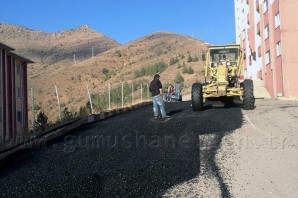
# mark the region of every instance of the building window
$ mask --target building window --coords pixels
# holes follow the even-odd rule
[[[265,14],[268,10],[268,0],[264,0],[263,9],[264,7],[264,12]]]
[[[269,51],[267,52],[266,53],[265,59],[265,63],[266,65],[270,64],[270,51]]]
[[[277,53],[277,57],[281,55],[282,53],[281,42],[278,42],[276,45]]]
[[[16,67],[16,71],[17,75],[20,75],[21,71],[21,69],[20,65],[17,65]]]
[[[278,28],[280,25],[280,16],[279,11],[275,16],[275,28]]]
[[[257,27],[257,35],[261,36],[260,26],[260,22],[258,22]]]
[[[258,48],[258,57],[261,57],[262,53],[261,55],[261,51],[262,49],[260,45]]]
[[[17,98],[21,98],[22,97],[21,94],[21,89],[22,88],[18,87],[16,89],[16,96]]]
[[[256,52],[252,52],[252,57],[255,62],[256,60]]]
[[[17,111],[17,121],[21,123],[22,123],[22,112],[21,111]]]
[[[265,28],[264,32],[264,36],[265,40],[269,37],[269,23]]]
[[[21,66],[20,61],[16,60],[16,65],[15,63],[16,70],[16,74],[19,75],[21,74]]]
[[[242,37],[244,41],[246,38],[246,33],[245,28],[242,32]]]

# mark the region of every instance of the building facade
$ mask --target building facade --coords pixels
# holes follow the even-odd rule
[[[246,59],[244,67],[244,77],[252,79],[262,79],[265,86],[272,97],[284,96],[289,97],[298,98],[298,79],[296,75],[298,72],[298,56],[295,55],[295,44],[298,44],[298,39],[297,35],[298,25],[297,21],[298,15],[296,11],[298,8],[298,1],[294,0],[234,0],[235,6],[236,38],[236,42],[242,46],[246,52]]]
[[[0,42],[0,108],[0,128],[1,130],[0,135],[1,141],[7,141],[15,137],[19,134],[27,132],[28,128],[28,117],[27,76],[27,64],[33,62],[12,52],[14,49]]]

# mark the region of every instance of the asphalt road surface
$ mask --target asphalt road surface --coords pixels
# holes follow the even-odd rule
[[[166,104],[166,110],[173,117],[169,120],[154,120],[152,109],[150,105],[109,119],[81,127],[60,138],[50,142],[38,149],[28,150],[13,157],[12,162],[1,167],[0,178],[0,185],[1,197],[240,197],[249,195],[250,190],[236,184],[247,185],[243,183],[242,174],[246,178],[255,179],[250,175],[245,175],[245,165],[238,170],[237,168],[244,159],[239,160],[239,153],[243,154],[246,150],[229,149],[235,139],[234,134],[241,135],[238,131],[242,130],[244,125],[252,126],[252,119],[247,118],[247,113],[238,106],[223,107],[221,103],[207,103],[203,112],[193,112],[189,102],[175,102]],[[257,107],[254,113],[258,114]],[[257,125],[253,125],[257,129]]]

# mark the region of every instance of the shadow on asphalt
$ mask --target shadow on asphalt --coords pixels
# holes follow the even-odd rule
[[[166,103],[167,111],[171,113],[172,119],[165,123],[150,121],[153,115],[151,106],[143,107],[133,112],[115,117],[76,129],[66,136],[52,141],[44,148],[35,152],[33,157],[28,158],[19,164],[12,165],[0,174],[1,192],[7,197],[13,197],[18,193],[24,196],[51,197],[59,196],[68,197],[78,196],[91,197],[159,197],[168,192],[176,186],[200,176],[200,164],[204,164],[208,174],[215,177],[220,185],[222,197],[230,197],[229,189],[221,174],[215,159],[216,152],[220,147],[224,136],[241,127],[243,123],[241,109],[237,107],[232,108],[210,109],[200,112],[193,112],[189,102]],[[189,192],[179,192],[183,195]],[[37,187],[32,189],[32,185]],[[30,183],[26,182],[30,179]]]
[[[174,110],[169,112],[168,114],[171,116],[175,115],[176,114],[180,113],[184,110],[182,109],[177,109],[179,110]]]
[[[197,125],[198,128],[201,128],[207,130],[200,132],[201,155],[201,159],[205,162],[204,167],[207,171],[206,175],[207,174],[213,175],[216,179],[220,187],[221,193],[221,197],[226,198],[231,196],[227,183],[224,179],[221,174],[220,169],[216,160],[216,155],[218,150],[222,145],[222,139],[227,135],[242,127],[243,121],[243,115],[241,109],[242,104],[235,104],[228,101],[206,101],[204,108],[204,113],[207,118],[202,119]],[[235,146],[233,141],[228,141],[229,145],[224,145],[231,148]],[[224,159],[222,159],[221,163],[224,163]]]

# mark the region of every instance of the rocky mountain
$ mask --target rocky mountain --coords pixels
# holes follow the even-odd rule
[[[42,31],[31,30],[25,27],[14,25],[0,23],[0,41],[16,49],[15,52],[34,61],[35,62],[30,71],[29,75],[35,75],[43,71],[48,66],[61,61],[65,64],[75,61],[79,61],[84,60],[108,50],[117,46],[119,46],[119,43],[104,35],[93,30],[86,25],[84,25],[78,28],[69,30],[65,30],[53,33],[49,33]]]
[[[88,83],[90,93],[94,96],[98,96],[108,92],[108,83],[112,89],[120,85],[123,81],[130,86],[134,83],[135,97],[140,99],[140,84],[145,85],[149,83],[156,69],[161,75],[161,79],[164,84],[174,83],[178,76],[183,82],[183,94],[190,93],[191,86],[194,82],[203,80],[203,70],[204,64],[201,60],[201,54],[208,48],[204,42],[191,37],[169,32],[158,32],[146,35],[138,39],[122,45],[119,44],[112,39],[108,38],[101,34],[96,32],[85,26],[72,30],[68,30],[57,33],[47,33],[39,31],[35,31],[20,27],[15,26],[9,31],[14,33],[14,39],[2,28],[8,25],[0,25],[0,41],[12,46],[22,55],[27,58],[34,60],[36,63],[29,67],[30,76],[29,85],[35,89],[36,100],[39,107],[49,116],[50,120],[57,120],[57,102],[54,85],[58,86],[60,102],[62,106],[72,110],[74,112],[78,112],[81,106],[85,106],[88,101],[86,83]],[[91,55],[91,50],[92,44],[94,47],[94,56]],[[76,54],[76,61],[74,61],[73,54]],[[42,43],[49,43],[47,47]]]

